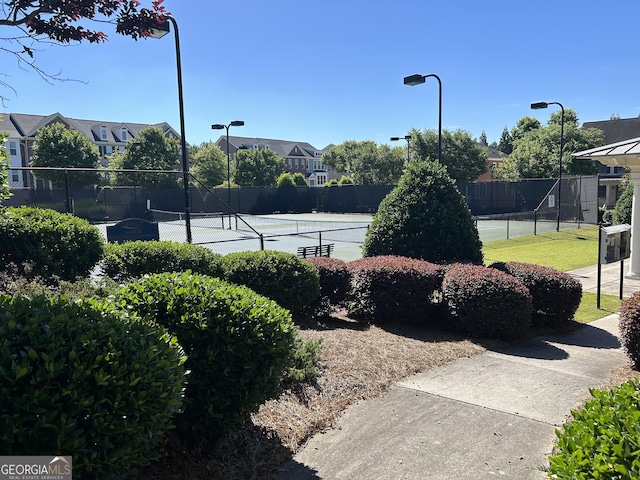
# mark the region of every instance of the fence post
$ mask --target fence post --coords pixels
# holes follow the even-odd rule
[[[259,237],[260,239],[260,250],[263,251],[264,249],[264,237],[262,233],[261,233]]]
[[[319,235],[319,247],[321,250],[322,246],[322,233],[320,230]]]
[[[537,210],[534,210],[534,235],[537,235]]]
[[[510,218],[508,214],[507,213],[506,222],[506,236],[508,240],[509,238],[509,220]]]
[[[68,170],[64,169],[64,178],[65,194],[66,212],[68,213],[72,213],[72,209],[71,202],[69,187]]]

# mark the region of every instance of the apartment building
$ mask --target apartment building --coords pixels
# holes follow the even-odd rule
[[[76,119],[64,116],[59,113],[47,115],[38,115],[14,113],[0,113],[0,132],[7,132],[9,137],[5,147],[10,156],[9,161],[10,167],[28,167],[33,153],[32,148],[37,133],[42,127],[57,123],[61,123],[82,133],[99,148],[102,166],[107,166],[108,158],[114,151],[124,151],[126,145],[129,140],[136,138],[140,130],[152,126],[159,128],[168,136],[179,139],[180,135],[166,122],[152,125],[128,122],[113,122],[109,121]],[[10,170],[9,179],[10,188],[37,188],[33,177],[22,170]]]
[[[309,187],[322,187],[328,181],[332,179],[339,179],[340,175],[322,162],[322,152],[334,145],[330,145],[321,151],[308,143],[283,140],[249,137],[229,136],[229,151],[231,156],[241,149],[250,149],[254,150],[269,149],[284,160],[285,171],[293,174],[301,173],[306,177]],[[227,136],[222,134],[216,143],[223,152],[227,153]]]

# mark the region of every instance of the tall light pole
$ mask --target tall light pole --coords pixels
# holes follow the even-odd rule
[[[183,175],[183,190],[184,190],[186,239],[188,243],[192,243],[191,226],[191,217],[190,215],[191,207],[189,187],[189,166],[187,153],[185,129],[184,110],[181,61],[179,37],[179,32],[176,20],[172,17],[168,15],[167,20],[152,30],[152,38],[161,38],[170,32],[169,24],[173,24],[175,42],[178,95],[180,123],[181,147],[181,155]]]
[[[561,109],[561,123],[560,146],[559,164],[558,187],[557,212],[557,226],[556,231],[559,232],[560,230],[560,221],[561,193],[562,171],[563,148],[564,144],[564,122],[565,112],[564,108],[562,104],[558,102],[538,102],[531,104],[531,108],[535,110],[540,109],[544,109],[551,105],[558,105]]]
[[[233,121],[228,124],[214,124],[210,127],[213,129],[216,130],[226,129],[226,150],[228,163],[227,167],[228,198],[229,220],[229,229],[231,229],[231,195],[230,172],[230,155],[229,132],[229,128],[232,126],[237,127],[245,125],[244,121]]]
[[[427,78],[432,77],[436,78],[438,82],[439,86],[439,103],[438,126],[438,162],[442,165],[442,155],[441,157],[442,149],[442,84],[441,80],[438,75],[434,74],[429,74],[425,75],[419,74],[416,74],[404,77],[404,85],[414,86],[425,83]]]
[[[411,135],[407,135],[403,137],[405,138],[403,139],[407,141],[407,163],[410,163],[410,147]],[[392,137],[391,136],[390,141],[398,141],[402,138],[400,137]]]

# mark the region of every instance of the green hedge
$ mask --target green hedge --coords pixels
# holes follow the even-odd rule
[[[4,295],[0,297],[0,450],[3,455],[48,455],[58,452],[73,453],[74,479],[117,478],[135,477],[136,470],[158,456],[156,449],[181,406],[184,381],[184,356],[175,338],[169,336],[165,329],[123,314],[104,304],[88,301],[73,303],[62,297],[37,296],[33,298]]]
[[[353,318],[378,324],[382,324],[394,322],[423,324],[435,321],[439,311],[438,298],[444,273],[443,267],[424,261],[411,258],[392,256],[379,256],[360,259],[347,263],[351,276],[351,288],[347,302],[348,315]]]
[[[200,437],[216,438],[239,427],[260,404],[278,394],[282,375],[291,363],[291,356],[296,347],[296,331],[288,311],[245,287],[232,285],[222,280],[186,272],[157,274],[144,277],[125,286],[114,298],[121,307],[152,318],[175,334],[188,355],[186,367],[190,372],[185,399],[185,411],[177,420],[178,430],[186,440],[196,440]]]
[[[103,255],[104,240],[98,229],[85,220],[51,210],[27,207],[14,208],[10,207],[0,211],[0,269],[7,270],[13,263],[23,275],[37,275],[45,277],[57,276],[64,280],[72,280],[79,276],[87,276]]]
[[[188,270],[198,273],[216,277],[221,275],[221,268],[222,256],[204,247],[185,243],[166,241],[135,241],[118,244],[114,243],[108,244],[101,265],[103,274],[117,281],[127,281],[148,274],[171,272],[180,272]]]
[[[635,379],[624,383],[610,391],[591,390],[592,399],[586,403],[583,409],[572,411],[573,420],[565,425],[561,431],[556,431],[558,439],[554,452],[549,458],[550,467],[549,472],[552,478],[571,480],[613,479],[640,479],[640,380]]]
[[[473,265],[454,264],[445,273],[442,289],[444,301],[448,307],[451,327],[477,336],[507,340],[519,339],[531,323],[532,299],[526,287],[516,278],[496,269]]]
[[[232,253],[223,257],[224,278],[228,281],[240,285],[245,285],[261,295],[268,297],[295,315],[303,315],[309,312],[319,296],[320,292],[320,281],[317,269],[307,262],[290,253],[266,250],[264,251],[251,251]]]

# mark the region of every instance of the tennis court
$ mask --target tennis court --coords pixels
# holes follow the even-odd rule
[[[256,216],[242,215],[238,218],[225,215],[220,213],[203,215],[195,213],[191,215],[192,243],[204,246],[222,255],[234,252],[265,249],[283,251],[295,254],[300,247],[322,244],[334,244],[333,257],[348,261],[361,257],[361,246],[373,217],[366,214],[337,214],[317,213],[295,214],[277,214]],[[477,219],[477,226],[480,239],[483,243],[510,238],[533,235],[548,233],[556,231],[556,221],[543,221],[501,220]],[[186,230],[185,221],[181,212],[168,212],[164,216],[156,211],[153,216],[158,225],[160,240],[186,242]],[[577,228],[577,223],[560,223],[561,231]],[[107,224],[98,225],[105,238]]]

